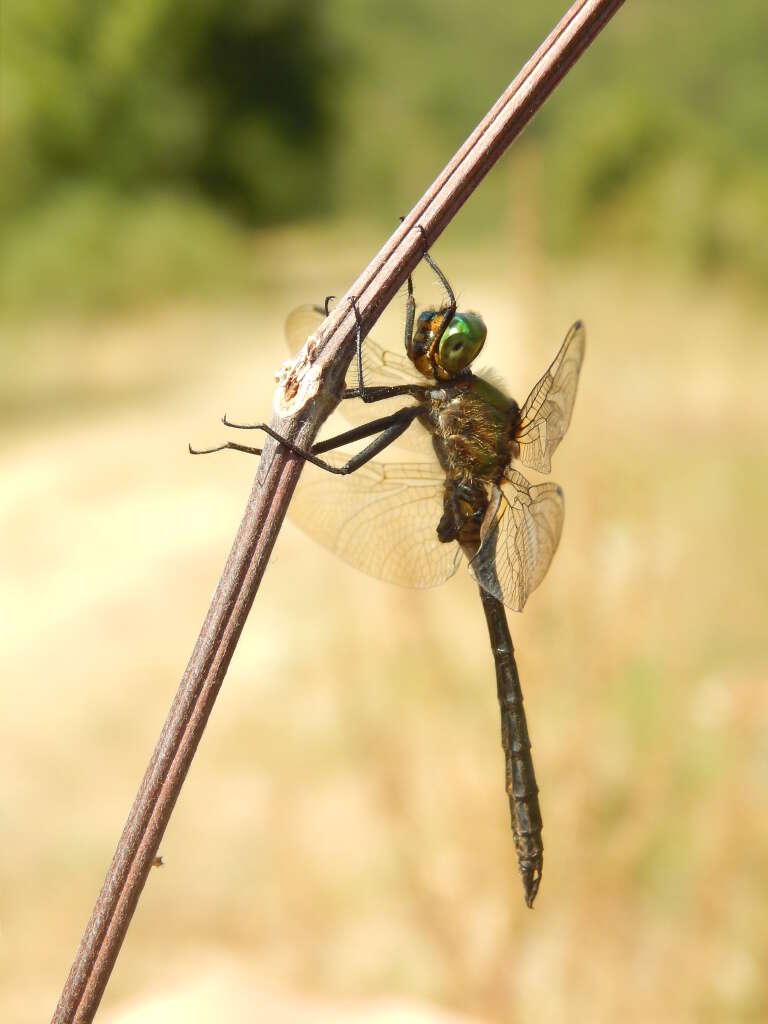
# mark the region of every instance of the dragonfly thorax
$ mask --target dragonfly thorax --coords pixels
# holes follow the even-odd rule
[[[468,371],[440,388],[432,390],[423,422],[433,435],[433,445],[439,461],[448,476],[456,480],[499,483],[514,454],[519,451],[515,437],[520,415],[518,404],[488,382]]]
[[[426,310],[419,315],[413,335],[406,343],[407,355],[422,374],[440,380],[449,380],[463,373],[478,355],[486,341],[487,329],[481,317],[471,312],[459,312],[446,324],[446,309]]]

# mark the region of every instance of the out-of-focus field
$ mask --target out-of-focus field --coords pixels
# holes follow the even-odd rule
[[[465,306],[483,311],[491,332],[485,356],[522,400],[577,315],[588,323],[588,352],[571,429],[555,459],[554,476],[566,489],[567,525],[550,576],[513,623],[542,798],[546,852],[542,887],[533,913],[524,907],[508,822],[492,662],[477,594],[465,571],[434,592],[402,591],[357,574],[286,524],[161,851],[166,865],[152,873],[103,1003],[103,1021],[340,1021],[755,1022],[768,1019],[768,542],[767,311],[733,285],[706,286],[617,260],[564,271],[519,250],[476,256],[437,251]],[[50,1014],[229,548],[256,468],[245,456],[188,457],[185,444],[223,438],[218,416],[257,420],[269,414],[274,370],[284,357],[281,320],[293,303],[344,288],[368,250],[286,233],[276,237],[275,265],[290,269],[293,281],[250,303],[177,305],[122,317],[30,328],[13,391],[26,397],[8,421],[0,452],[1,620],[0,811],[3,822],[0,1019],[26,1024]],[[376,333],[400,345],[399,308]],[[438,294],[422,271],[417,294]]]

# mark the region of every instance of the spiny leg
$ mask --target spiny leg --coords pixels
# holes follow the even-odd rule
[[[406,352],[410,351],[412,342],[416,306],[412,278],[410,273],[407,278],[406,318],[405,323],[404,340]]]
[[[368,401],[364,384],[362,358],[362,321],[355,296],[350,296],[350,303],[354,312],[356,323],[356,356],[358,375],[358,390],[357,397],[361,398],[364,402]]]
[[[405,420],[408,425],[421,410],[416,407],[406,407],[391,414],[366,422],[327,439],[314,443],[309,452],[316,455],[336,449],[346,444],[366,438],[385,430],[393,424]],[[226,414],[221,418],[224,425],[233,429],[244,430],[263,430],[278,439],[277,435],[264,423],[243,424],[230,421]],[[280,437],[282,444],[291,445],[287,441]]]
[[[354,312],[356,323],[356,359],[358,375],[358,383],[356,388],[346,388],[342,396],[344,398],[359,398],[366,402],[378,400],[369,396],[370,389],[366,388],[364,382],[362,358],[362,321],[355,296],[350,296],[349,301]],[[329,302],[334,296],[326,297],[325,309],[327,317],[329,311],[328,306]]]
[[[428,250],[428,241],[425,229],[421,224],[415,224],[416,228],[421,232],[424,247],[423,258],[437,276],[445,291],[448,297],[449,302],[444,312],[439,336],[441,337],[455,315],[457,306],[455,295],[446,277],[434,260]]]
[[[192,447],[191,442],[188,446],[189,453],[195,455],[210,454],[229,449],[255,455],[262,455],[262,449],[243,445],[235,442],[227,442],[214,447],[202,449],[197,449]]]
[[[263,430],[290,450],[316,466],[334,474],[345,475],[353,472],[364,465],[396,440],[410,425],[421,410],[419,406],[410,406],[402,409],[388,417],[383,417],[378,421],[355,428],[325,442],[319,442],[319,447],[324,452],[354,439],[366,436],[363,431],[367,428],[367,434],[380,431],[373,441],[353,456],[341,467],[331,465],[310,452],[305,451],[289,442],[268,426],[264,425]]]
[[[430,389],[428,385],[405,384],[403,385],[378,385],[366,388],[366,402],[372,403],[395,397],[403,397],[410,396],[421,402],[425,402],[427,393]],[[342,400],[360,397],[356,389],[346,389],[341,395]]]
[[[413,274],[409,273],[407,279],[406,316],[405,322],[404,339],[405,347],[406,351],[410,351],[412,339],[416,305],[415,302],[412,275]],[[427,250],[426,235],[420,224],[416,226],[421,230],[425,255]],[[401,215],[399,219],[401,223],[404,221],[405,217]]]
[[[241,429],[260,429],[276,440],[294,454],[328,472],[340,475],[347,475],[364,465],[392,443],[406,430],[421,411],[419,406],[408,406],[390,415],[352,429],[334,437],[315,444],[309,452],[293,444],[266,424],[240,425],[232,423],[224,418],[226,425]],[[317,454],[332,450],[346,443],[369,436],[375,432],[378,436],[341,466],[334,466],[319,458]],[[190,454],[207,454],[227,449],[261,455],[262,449],[242,445],[235,442],[228,442],[213,448],[198,450],[189,445]]]
[[[364,401],[375,401],[380,399],[368,398],[370,389],[366,388],[364,383],[362,361],[362,323],[355,296],[350,296],[349,300],[354,312],[356,321],[356,358],[358,373],[358,383],[357,388],[346,388],[342,396],[344,398],[360,398]],[[324,301],[323,307],[326,318],[330,313],[330,303],[335,299],[335,295],[327,295]]]

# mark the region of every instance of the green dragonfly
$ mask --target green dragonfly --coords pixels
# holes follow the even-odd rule
[[[551,482],[532,484],[512,465],[516,462],[545,475],[570,422],[585,345],[585,332],[581,321],[571,326],[554,360],[521,407],[494,384],[469,369],[486,342],[486,325],[477,313],[457,312],[454,292],[428,252],[424,256],[445,287],[447,299],[438,309],[427,309],[417,317],[412,282],[408,279],[404,356],[385,350],[362,334],[358,315],[357,357],[347,374],[343,408],[355,427],[302,451],[264,424],[224,424],[241,429],[262,429],[326,473],[303,472],[288,514],[303,529],[350,564],[385,581],[415,587],[431,587],[449,579],[465,556],[473,579],[478,583],[494,656],[512,831],[527,905],[532,906],[539,887],[543,863],[542,821],[520,682],[504,606],[519,612],[546,574],[561,535],[564,507],[561,487]],[[296,352],[327,315],[327,307],[303,306],[290,314],[285,328],[289,345]],[[395,441],[423,455],[422,461],[374,461],[374,457]],[[260,455],[261,449],[230,442],[205,451],[232,449]],[[356,454],[335,451],[350,442],[373,438]],[[360,423],[370,402],[378,403],[384,415]]]

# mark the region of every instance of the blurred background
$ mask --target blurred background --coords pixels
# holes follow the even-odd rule
[[[588,323],[588,352],[571,429],[554,462],[569,505],[563,541],[547,580],[513,624],[545,819],[545,869],[535,911],[525,909],[508,823],[492,662],[477,594],[465,571],[435,592],[398,590],[354,572],[286,524],[202,744],[101,1007],[103,1021],[644,1021],[758,1022],[768,1018],[768,543],[767,405],[768,9],[762,0],[726,5],[627,3],[433,249],[465,306],[482,311],[491,331],[485,355],[521,401],[577,316]],[[218,416],[268,417],[286,313],[296,304],[343,292],[562,14],[566,0],[530,4],[403,2],[174,0],[5,4],[2,85],[0,441],[1,679],[0,1018],[25,1024],[51,1013],[231,543],[257,466],[243,456],[187,457],[186,445],[224,439]],[[403,309],[399,301],[385,314],[375,336],[399,347]],[[420,270],[415,286],[422,303],[440,297],[431,275]]]

